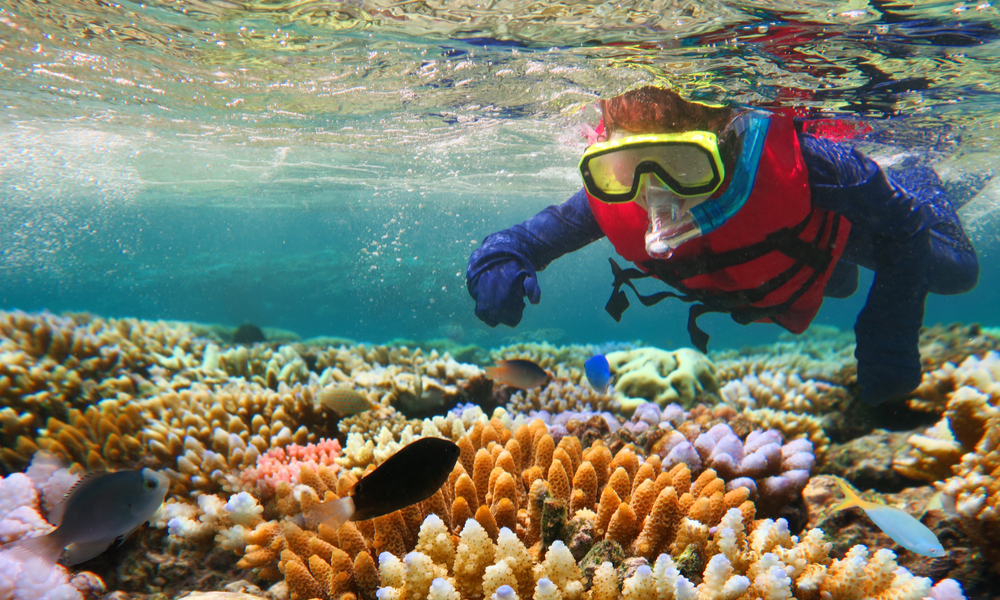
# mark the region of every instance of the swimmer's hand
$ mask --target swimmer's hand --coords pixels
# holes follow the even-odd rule
[[[473,255],[467,274],[467,287],[472,298],[476,300],[475,314],[482,321],[492,327],[502,324],[513,327],[519,324],[525,305],[524,299],[525,295],[532,304],[539,304],[541,293],[533,267],[512,256],[494,256],[489,260],[478,262]]]

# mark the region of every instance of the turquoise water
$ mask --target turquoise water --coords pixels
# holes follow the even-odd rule
[[[593,102],[641,83],[668,82],[695,97],[765,106],[789,105],[868,122],[875,128],[859,145],[885,164],[907,153],[925,154],[947,181],[986,186],[961,213],[984,263],[979,288],[963,297],[929,299],[926,323],[961,321],[996,325],[1000,291],[991,258],[997,245],[998,187],[989,181],[996,164],[998,13],[991,4],[922,3],[917,9],[888,3],[731,4],[683,2],[667,10],[656,3],[564,5],[505,2],[491,6],[366,2],[355,3],[243,4],[187,2],[59,5],[0,2],[0,94],[6,109],[0,117],[0,309],[68,311],[284,328],[304,337],[327,335],[374,341],[444,337],[487,345],[518,339],[544,339],[559,343],[641,339],[667,347],[686,343],[686,307],[670,302],[648,310],[635,305],[618,325],[602,311],[610,290],[609,245],[605,240],[554,263],[540,277],[542,304],[528,308],[520,328],[491,330],[474,318],[464,279],[466,259],[482,238],[566,198],[580,186],[575,164],[586,143],[579,129],[598,120]],[[716,348],[774,339],[781,330],[767,325],[740,326],[710,314],[703,320]],[[816,322],[850,329],[871,277],[849,301],[827,301]]]

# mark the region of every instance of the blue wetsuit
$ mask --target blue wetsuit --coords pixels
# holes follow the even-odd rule
[[[972,290],[978,278],[977,257],[934,170],[913,164],[887,172],[857,150],[807,133],[798,136],[809,177],[812,201],[821,207],[844,216],[852,223],[847,244],[823,295],[842,298],[852,295],[858,287],[858,265],[874,270],[875,277],[865,305],[856,322],[858,378],[863,399],[873,404],[910,392],[920,383],[921,370],[918,341],[927,293],[956,294]],[[492,327],[502,323],[513,327],[520,322],[525,294],[533,304],[541,298],[535,273],[560,256],[604,237],[582,189],[563,204],[550,206],[527,221],[488,236],[470,258],[467,273],[467,289],[477,302],[476,315]]]

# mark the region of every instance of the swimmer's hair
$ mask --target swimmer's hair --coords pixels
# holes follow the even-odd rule
[[[618,130],[624,130],[634,133],[676,133],[695,130],[710,131],[720,135],[735,115],[734,110],[728,107],[715,107],[688,101],[672,90],[659,87],[647,86],[635,89],[600,103],[603,117],[603,123],[608,135]]]

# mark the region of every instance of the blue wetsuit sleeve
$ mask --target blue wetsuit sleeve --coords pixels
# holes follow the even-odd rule
[[[924,312],[924,303],[929,290],[928,269],[931,262],[931,227],[936,223],[936,215],[930,203],[921,201],[895,182],[873,161],[855,149],[845,147],[825,139],[801,135],[800,143],[808,170],[813,201],[820,207],[845,216],[852,224],[851,239],[864,241],[862,250],[854,252],[854,261],[875,271],[875,277],[864,308],[859,315],[855,327],[857,345],[855,353],[862,398],[871,403],[877,403],[912,391],[921,382],[921,367],[918,345]]]
[[[591,210],[585,194],[582,189],[562,204],[549,206],[533,217],[508,229],[491,234],[485,238],[480,248],[474,251],[470,257],[467,272],[467,289],[476,303],[476,315],[491,327],[501,323],[514,327],[520,322],[524,306],[523,298],[526,294],[532,303],[538,303],[540,295],[536,272],[542,270],[560,256],[579,249],[605,236]]]

